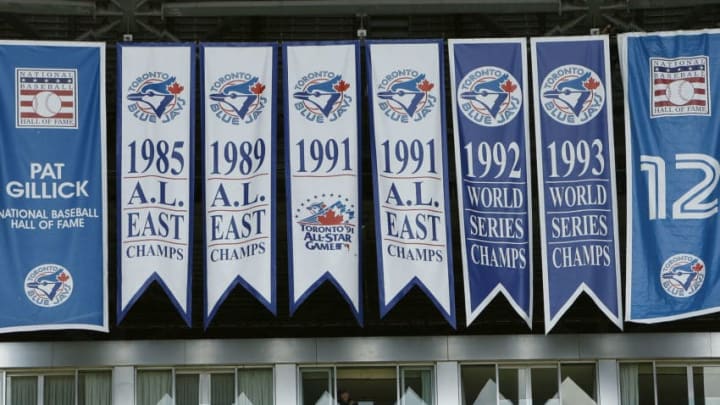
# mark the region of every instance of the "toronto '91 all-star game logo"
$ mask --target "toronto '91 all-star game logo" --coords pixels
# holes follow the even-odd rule
[[[355,217],[355,209],[348,199],[332,193],[328,194],[315,195],[301,203],[301,208],[297,208],[295,214],[296,221],[304,234],[303,238],[305,246],[308,250],[322,250],[326,251],[341,250],[349,251],[352,243],[352,237],[355,233],[355,224],[351,222]]]
[[[650,93],[651,107],[651,118],[670,116],[697,115],[711,115],[709,91],[709,58],[705,56],[695,56],[670,59],[664,58],[650,58],[651,80]]]
[[[437,97],[430,92],[436,86],[427,79],[425,74],[413,69],[399,69],[386,74],[380,82],[377,93],[379,100],[379,107],[384,114],[393,121],[407,123],[411,121],[420,121],[430,113],[437,104]]]
[[[459,82],[457,98],[458,106],[467,119],[482,126],[493,127],[504,125],[511,121],[518,113],[522,104],[522,91],[516,79],[507,71],[498,67],[490,66],[484,66],[471,71]]]
[[[127,91],[127,98],[130,102],[127,109],[139,120],[153,123],[160,122],[165,123],[170,122],[177,118],[185,108],[186,100],[180,96],[184,90],[184,86],[177,82],[176,77],[164,72],[146,72],[136,78],[132,82]]]
[[[26,296],[35,305],[46,308],[59,306],[68,300],[73,291],[73,279],[70,273],[65,267],[55,264],[43,264],[32,269],[26,276],[24,286]]]
[[[223,75],[213,82],[208,96],[211,101],[209,106],[214,115],[222,121],[233,125],[248,124],[254,122],[261,114],[268,100],[263,94],[266,87],[260,80],[258,76],[242,72],[234,72]]]
[[[353,99],[347,92],[351,85],[342,78],[342,76],[330,71],[316,71],[305,74],[294,86],[293,98],[298,100],[294,105],[296,110],[306,119],[313,122],[321,123],[334,121],[340,118],[348,109]]]
[[[550,72],[544,79],[541,86],[541,100],[544,111],[557,122],[568,125],[581,125],[587,123],[599,114],[605,103],[605,89],[601,79],[595,72],[584,66],[570,64],[558,67]]]
[[[660,274],[660,281],[663,288],[669,295],[680,298],[689,297],[695,294],[702,287],[706,273],[704,262],[696,256],[691,254],[676,254],[667,259],[662,266]]]
[[[78,125],[78,102],[77,69],[47,69],[15,68],[16,80],[16,128],[67,128],[76,129]]]

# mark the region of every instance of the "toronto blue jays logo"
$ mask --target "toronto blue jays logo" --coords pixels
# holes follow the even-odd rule
[[[492,66],[485,66],[472,70],[459,82],[457,100],[460,111],[471,121],[482,126],[494,127],[506,124],[512,120],[518,113],[522,104],[522,92],[516,79],[506,70]]]
[[[345,250],[349,251],[352,244],[352,238],[355,233],[355,225],[352,221],[355,217],[355,210],[349,199],[333,193],[312,196],[314,198],[307,198],[296,210],[295,217],[304,235],[303,239],[308,250]],[[328,206],[326,199],[334,202]]]
[[[543,80],[541,86],[541,99],[542,107],[547,114],[558,122],[568,125],[582,125],[596,117],[602,109],[605,103],[605,90],[601,79],[595,72],[586,67],[578,65],[565,65],[552,70]]]
[[[696,256],[691,254],[676,254],[665,261],[661,269],[660,276],[660,281],[663,288],[669,295],[680,298],[689,297],[698,292],[702,286],[705,278],[706,271],[704,262]]]
[[[259,117],[268,101],[264,94],[266,87],[260,80],[258,76],[241,72],[236,72],[223,75],[213,82],[210,88],[209,100],[213,101],[209,105],[213,114],[222,121],[233,125],[248,124],[253,122]]]
[[[43,264],[32,269],[26,276],[24,285],[27,298],[34,304],[41,307],[54,307],[66,302],[72,293],[73,289],[73,279],[69,272],[65,267],[55,264]]]
[[[352,101],[352,97],[347,92],[351,85],[343,79],[341,75],[327,71],[315,71],[305,75],[295,84],[294,89],[293,98],[298,100],[294,105],[297,111],[306,119],[313,122],[321,123],[334,121],[340,118],[348,109]]]
[[[184,90],[184,86],[176,81],[176,77],[164,72],[146,72],[138,77],[132,82],[127,91],[127,98],[130,102],[127,109],[139,120],[153,123],[158,122],[166,123],[172,121],[178,117],[184,109],[186,103],[186,99],[179,97]]]
[[[380,108],[385,115],[394,121],[406,123],[411,121],[420,121],[432,111],[437,103],[437,97],[431,92],[436,86],[426,78],[426,74],[413,69],[398,69],[385,75],[380,82],[377,93]]]

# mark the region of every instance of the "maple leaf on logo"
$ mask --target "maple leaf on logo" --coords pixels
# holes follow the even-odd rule
[[[600,82],[595,80],[591,77],[584,83],[583,84],[586,89],[590,90],[594,90],[598,88],[600,84]]]
[[[433,89],[434,85],[434,84],[431,83],[426,79],[422,81],[418,86],[419,89],[424,92],[428,92]]]
[[[343,223],[344,217],[341,215],[336,215],[334,211],[327,211],[324,215],[318,216],[318,222],[323,225],[338,225]]]
[[[250,88],[251,92],[256,95],[260,95],[265,89],[267,87],[259,82],[256,83]]]
[[[69,278],[69,276],[65,273],[64,272],[57,276],[57,280],[63,283],[67,281]]]
[[[176,82],[175,82],[167,88],[169,92],[175,95],[179,94],[180,93],[184,90],[184,87],[180,85]]]
[[[335,90],[342,93],[343,92],[347,90],[350,86],[350,85],[343,80],[340,80],[334,87]]]
[[[501,89],[508,93],[512,93],[513,92],[517,89],[517,85],[513,84],[512,81],[508,80],[506,82],[501,85]]]
[[[700,263],[696,263],[692,268],[693,271],[696,272],[700,272],[703,268],[704,266]]]

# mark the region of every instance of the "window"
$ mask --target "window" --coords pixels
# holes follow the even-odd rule
[[[668,404],[691,403],[698,405],[708,405],[720,403],[720,366],[709,364],[705,365],[701,364],[692,365],[673,363],[644,362],[636,363],[620,363],[619,370],[621,401],[622,405],[663,405]]]
[[[112,400],[111,391],[111,371],[76,371],[41,374],[9,374],[7,378],[6,405],[36,405],[40,404],[67,405],[91,405],[110,405]]]

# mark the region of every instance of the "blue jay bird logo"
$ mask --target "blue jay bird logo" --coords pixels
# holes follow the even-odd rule
[[[412,116],[423,107],[428,97],[428,93],[433,89],[434,85],[426,79],[426,75],[424,73],[411,77],[401,77],[389,83],[385,90],[378,91],[377,95],[381,100],[386,100],[391,109],[404,115]]]
[[[350,84],[343,80],[341,75],[328,75],[329,77],[322,77],[312,80],[307,81],[301,91],[297,91],[292,94],[295,99],[301,100],[300,107],[307,111],[317,115],[321,115],[328,118],[342,106],[343,102],[346,97],[345,92],[350,88]]]
[[[492,66],[483,66],[467,73],[459,83],[457,96],[459,109],[470,120],[480,125],[492,127],[503,125],[509,122],[519,113],[522,102],[522,91],[517,80],[506,70]]]
[[[129,107],[132,113],[137,110],[141,111],[153,118],[147,120],[152,120],[159,119],[172,114],[174,110],[180,107],[181,101],[184,105],[184,100],[179,100],[179,95],[184,91],[184,87],[177,82],[175,76],[164,74],[161,78],[155,77],[151,77],[143,81],[136,79],[132,84],[139,83],[139,84],[130,88],[130,92],[126,95],[128,100],[134,102]]]
[[[662,285],[666,292],[671,295],[677,297],[685,297],[693,295],[699,290],[703,283],[705,276],[705,265],[703,261],[695,255],[689,254],[677,254],[666,260],[662,267],[660,276]]]
[[[555,120],[562,123],[572,125],[580,125],[594,118],[601,110],[604,103],[604,87],[598,75],[588,68],[577,65],[566,65],[555,69],[547,75],[541,86],[542,104],[546,112]]]
[[[62,266],[53,264],[46,264],[37,267],[30,271],[26,277],[25,282],[25,291],[26,295],[34,304],[45,307],[50,307],[60,305],[68,299],[73,289],[73,282],[69,271]]]
[[[246,81],[238,80],[234,80],[226,83],[216,92],[210,94],[208,98],[218,103],[220,109],[227,115],[237,117],[244,120],[254,112],[262,108],[264,99],[262,95],[266,88],[266,86],[260,82],[259,77],[255,76]]]

